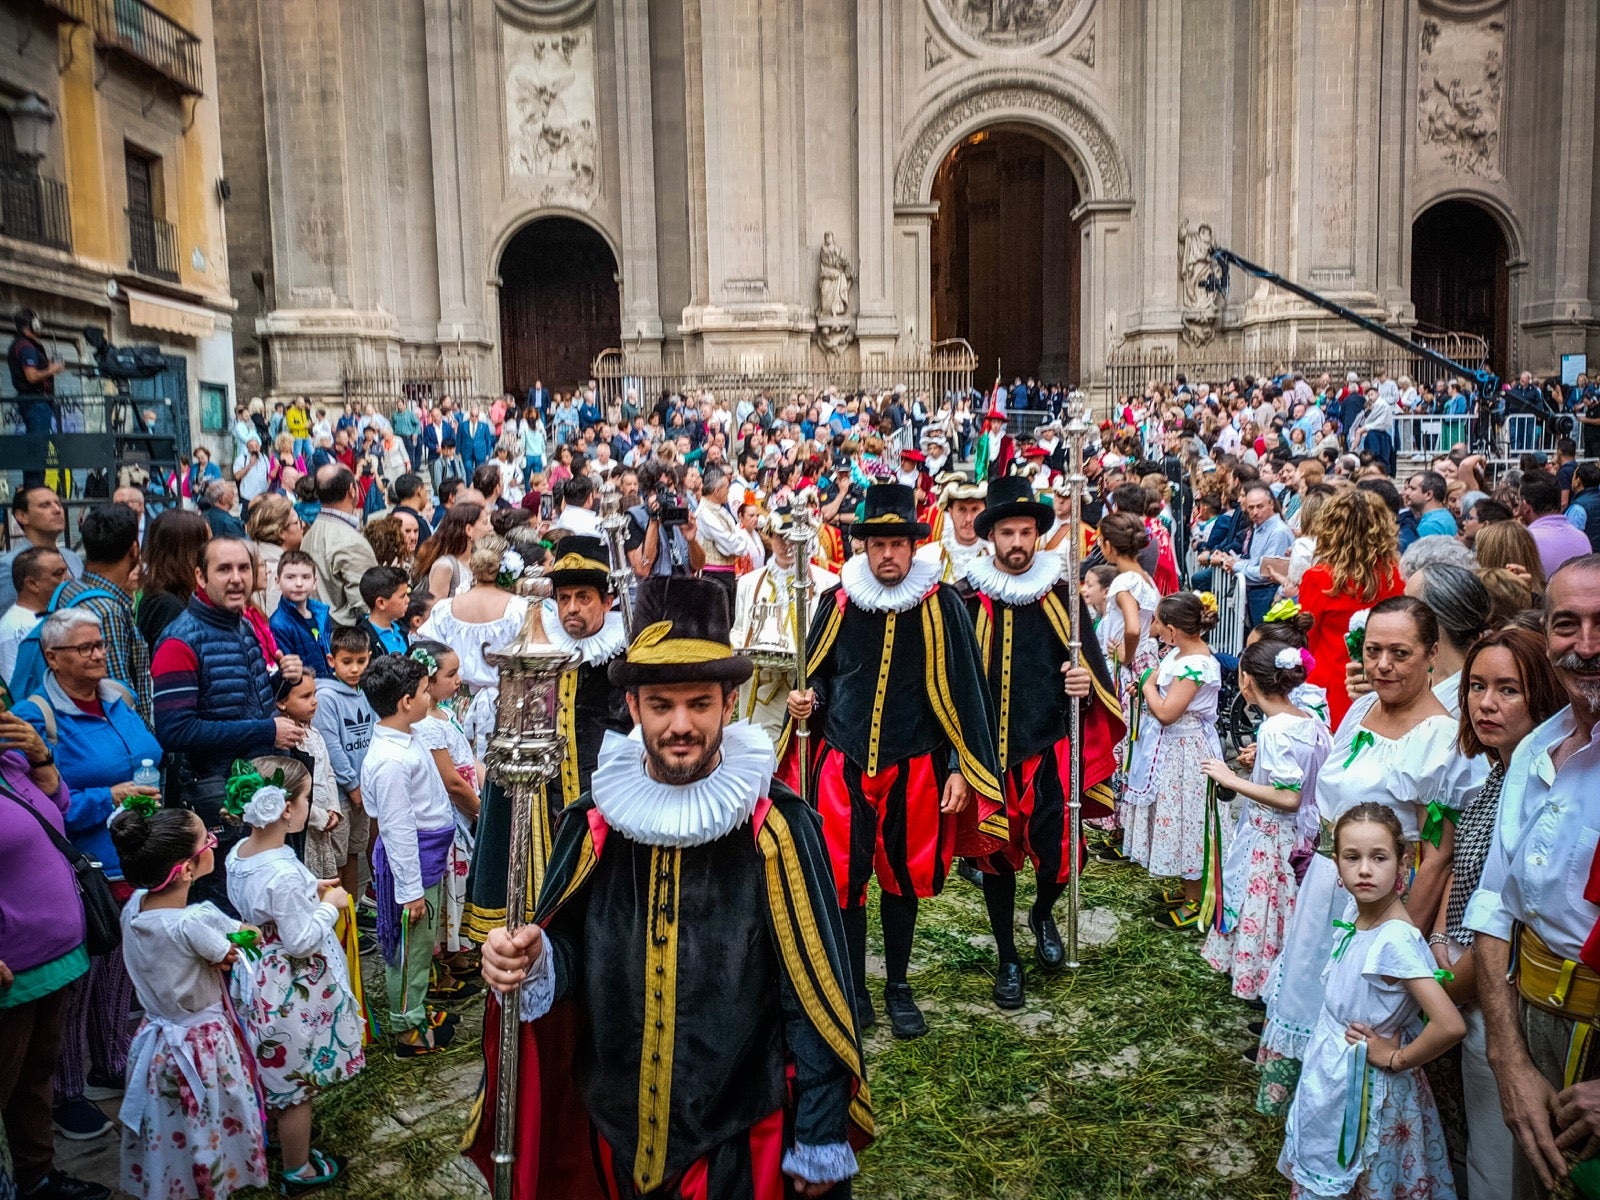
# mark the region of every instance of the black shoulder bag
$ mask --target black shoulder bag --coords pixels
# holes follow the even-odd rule
[[[120,944],[121,936],[119,907],[99,863],[92,860],[58,832],[36,808],[4,786],[0,786],[0,793],[21,806],[36,819],[73,870],[85,917],[85,945],[89,954],[97,956],[110,953]]]

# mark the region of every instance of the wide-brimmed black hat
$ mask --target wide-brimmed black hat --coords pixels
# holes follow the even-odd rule
[[[572,533],[556,544],[556,558],[544,572],[553,587],[569,587],[592,586],[604,592],[610,591],[609,560],[607,549],[599,537]]]
[[[915,541],[928,537],[930,529],[926,523],[918,521],[915,492],[911,486],[897,483],[873,484],[866,489],[863,517],[850,528],[851,536],[862,540],[874,537],[908,537]]]
[[[715,580],[692,577],[657,576],[641,580],[636,594],[630,644],[625,654],[613,660],[607,672],[612,685],[624,688],[644,685],[707,682],[741,684],[749,679],[754,669],[750,659],[734,654],[730,637],[731,624],[726,590]]]
[[[988,538],[995,524],[999,521],[1014,517],[1032,517],[1041,535],[1047,532],[1054,524],[1055,516],[1052,506],[1037,500],[1031,478],[1020,476],[1005,476],[991,482],[986,497],[986,507],[975,519],[975,529],[979,537]]]

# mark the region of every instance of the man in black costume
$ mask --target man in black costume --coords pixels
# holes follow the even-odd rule
[[[906,978],[919,900],[942,891],[954,853],[978,855],[1006,842],[994,717],[969,616],[955,587],[940,581],[943,564],[914,555],[913,548],[930,530],[916,518],[914,489],[895,483],[868,487],[863,517],[852,529],[866,549],[844,564],[840,585],[821,596],[808,638],[809,690],[789,693],[790,722],[821,712],[823,733],[811,771],[844,923],[862,1026],[876,1019],[864,983],[867,889],[875,874],[880,884],[886,967],[885,1005],[895,1037],[918,1037],[927,1030]],[[784,778],[795,777],[793,737],[785,741]]]
[[[1036,898],[1027,920],[1035,938],[1035,961],[1046,974],[1061,970],[1066,955],[1051,911],[1071,878],[1072,856],[1083,849],[1072,845],[1068,815],[1070,766],[1069,705],[1086,699],[1080,727],[1083,777],[1077,784],[1089,817],[1111,814],[1110,781],[1124,724],[1087,610],[1072,584],[1061,582],[1061,557],[1036,546],[1055,518],[1052,506],[1036,500],[1028,479],[1012,476],[992,482],[976,524],[979,535],[994,542],[994,555],[971,562],[967,571],[978,644],[996,714],[1009,837],[1007,845],[980,861],[985,900],[998,951],[999,971],[993,995],[998,1007],[1015,1010],[1024,1004],[1023,974],[1014,938],[1017,872],[1030,860],[1036,873]],[[1072,621],[1078,621],[1082,666],[1071,666]]]
[[[552,830],[557,817],[586,791],[607,731],[626,733],[632,726],[623,689],[611,683],[606,669],[626,648],[626,632],[611,591],[605,547],[598,537],[570,534],[557,545],[558,558],[545,570],[554,594],[542,604],[541,621],[546,640],[580,656],[579,666],[561,676],[557,711],[558,731],[566,738],[560,778],[548,789],[544,811],[536,811],[533,849],[530,855],[529,897],[537,896],[552,843]],[[510,800],[493,780],[484,789],[463,925],[470,938],[481,943],[490,930],[504,925]]]
[[[852,991],[817,815],[771,776],[777,763],[769,737],[749,721],[728,725],[752,664],[731,651],[725,590],[712,580],[658,576],[640,582],[634,641],[608,670],[639,726],[630,736],[608,735],[588,793],[563,815],[533,926],[492,932],[483,949],[483,977],[523,1014],[517,1117],[516,1200],[637,1200],[777,1200],[786,1195],[848,1197],[855,1149],[871,1139],[872,1121],[850,995]],[[479,1108],[471,1153],[490,1176],[493,1112]],[[492,1006],[486,1025],[486,1101],[495,1095],[497,1017]]]

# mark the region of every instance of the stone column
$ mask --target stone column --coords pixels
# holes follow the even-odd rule
[[[894,175],[894,131],[896,60],[893,50],[893,19],[883,3],[857,3],[856,9],[857,128],[858,266],[859,313],[856,330],[863,358],[890,353],[900,330],[890,292],[893,277],[896,234],[890,234],[896,221],[891,199]],[[922,338],[929,336],[924,320]]]
[[[1131,201],[1089,201],[1079,205],[1070,216],[1079,224],[1082,255],[1082,289],[1080,317],[1082,363],[1076,364],[1075,377],[1082,382],[1104,379],[1108,347],[1127,335],[1128,316],[1135,301],[1136,276],[1131,268],[1139,251],[1134,241]]]
[[[1181,103],[1182,57],[1182,8],[1180,0],[1148,0],[1144,27],[1147,39],[1140,66],[1144,79],[1144,133],[1140,227],[1142,248],[1142,309],[1138,318],[1141,330],[1176,331],[1182,325],[1178,302],[1175,239],[1179,224],[1180,177],[1180,137],[1184,113]]]
[[[480,125],[476,100],[478,58],[474,53],[470,5],[464,0],[425,0],[428,87],[440,301],[437,338],[453,345],[459,339],[489,344],[496,333],[484,313],[492,289],[485,285],[482,207],[473,190],[480,177],[482,148],[469,133]],[[498,58],[491,51],[483,61],[492,65]]]
[[[622,335],[631,351],[659,358],[662,335],[658,278],[650,40],[647,0],[617,0],[613,11],[621,179],[617,182],[621,205]]]
[[[933,219],[939,208],[938,204],[899,204],[893,209],[894,227],[893,276],[895,283],[894,310],[899,316],[899,349],[903,352],[911,352],[935,340],[932,311],[931,236]]]

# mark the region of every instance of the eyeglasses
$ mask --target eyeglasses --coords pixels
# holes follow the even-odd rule
[[[106,641],[99,640],[78,645],[66,645],[54,647],[57,651],[71,651],[77,654],[80,659],[86,660],[97,655],[105,655],[107,648]]]
[[[214,832],[208,830],[204,842],[189,858],[175,863],[162,883],[151,891],[157,893],[163,891],[172,884],[186,863],[198,861],[206,852],[216,849],[218,840]]]

